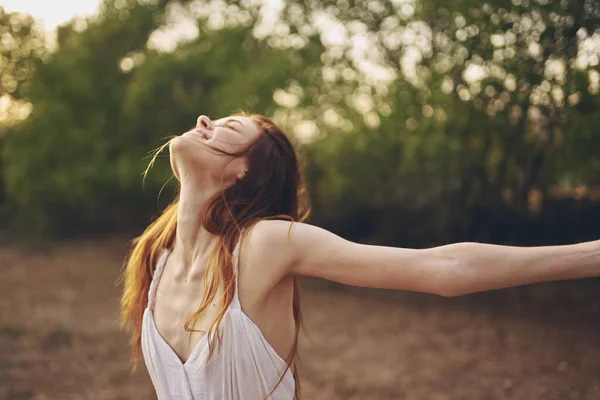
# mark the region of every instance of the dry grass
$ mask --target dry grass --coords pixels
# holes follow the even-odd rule
[[[301,349],[304,399],[342,399],[494,399],[600,400],[600,285],[597,280],[569,282],[449,299],[417,294],[349,288],[308,279],[304,284],[303,300],[308,336],[303,338]],[[0,245],[0,399],[155,399],[143,363],[134,375],[128,373],[127,336],[117,330],[118,291],[115,283],[126,248],[126,239],[112,238],[100,240],[64,243],[36,249],[15,245]]]

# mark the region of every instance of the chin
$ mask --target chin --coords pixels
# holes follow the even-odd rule
[[[173,153],[179,153],[186,152],[192,150],[198,151],[198,148],[203,148],[198,142],[199,140],[193,137],[188,136],[184,134],[180,136],[174,137],[170,142],[170,151],[173,155]]]
[[[180,180],[180,172],[187,170],[195,170],[199,169],[206,170],[212,169],[218,162],[214,155],[194,138],[188,138],[184,136],[179,136],[172,139],[169,146],[169,150],[171,167],[177,179]]]
[[[183,136],[179,136],[172,139],[170,143],[169,148],[171,158],[183,158],[198,161],[206,157],[207,152],[204,146],[201,145],[196,138],[191,138]]]

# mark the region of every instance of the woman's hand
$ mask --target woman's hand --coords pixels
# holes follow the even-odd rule
[[[424,249],[415,249],[359,244],[344,239],[324,229],[304,223],[271,220],[259,222],[255,227],[251,241],[268,250],[274,267],[280,269],[275,275],[282,277],[289,273],[318,277],[350,285],[378,288],[406,290],[431,293],[449,297],[482,291],[545,281],[571,279],[600,276],[600,241],[559,246],[520,247],[465,242]]]

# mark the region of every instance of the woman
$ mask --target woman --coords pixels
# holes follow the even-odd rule
[[[213,121],[204,115],[199,117],[195,128],[172,139],[155,153],[169,145],[171,166],[180,186],[179,196],[135,241],[124,272],[124,290],[122,300],[122,321],[133,326],[132,342],[134,363],[143,355],[159,399],[220,399],[298,399],[300,392],[295,361],[301,319],[297,275],[320,277],[350,285],[424,292],[450,297],[481,291],[544,281],[600,276],[600,241],[561,246],[527,248],[474,243],[460,243],[419,250],[353,243],[323,229],[303,223],[308,211],[295,152],[289,140],[273,122],[264,116],[241,114]]]

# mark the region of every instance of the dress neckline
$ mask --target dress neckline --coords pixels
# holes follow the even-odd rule
[[[150,286],[147,306],[144,312],[150,323],[150,327],[155,334],[168,350],[168,352],[178,364],[184,367],[188,365],[201,353],[199,349],[206,347],[209,333],[214,336],[216,326],[201,337],[194,347],[185,361],[182,360],[172,347],[160,333],[156,325],[153,312],[157,288],[166,264],[168,258],[171,253],[171,249],[165,248],[158,261]],[[281,357],[267,340],[258,326],[243,310],[239,298],[239,293],[238,289],[239,283],[239,250],[241,237],[233,251],[234,272],[235,276],[234,295],[231,303],[228,307],[224,314],[222,322],[228,315],[232,309],[239,311],[239,315],[256,331],[266,347],[279,363],[285,366],[288,363]]]
[[[217,326],[214,326],[210,331],[205,333],[198,341],[193,348],[186,360],[182,360],[173,348],[162,335],[158,329],[154,317],[154,310],[156,298],[156,294],[159,283],[172,250],[166,247],[159,258],[150,286],[147,306],[145,312],[148,316],[152,330],[156,333],[160,340],[174,357],[182,366],[186,366],[196,355],[196,354],[206,341],[209,334],[213,334]],[[234,297],[225,312],[223,317],[224,319],[232,308],[236,308],[240,310],[245,317],[249,320],[258,328],[254,322],[241,310],[241,306],[238,295],[238,284],[239,280],[238,275],[239,260],[238,262],[239,247],[241,240],[241,236],[232,253],[233,257],[233,264],[235,280],[234,287]]]

